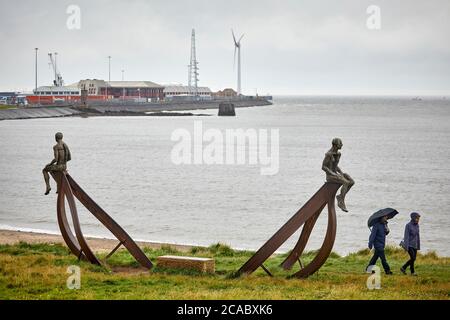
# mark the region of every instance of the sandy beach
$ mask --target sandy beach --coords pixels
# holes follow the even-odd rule
[[[20,242],[33,243],[65,244],[61,235],[32,232],[17,231],[9,230],[0,230],[0,244],[10,244],[8,245],[16,244]],[[91,249],[97,252],[110,251],[118,244],[118,240],[100,238],[86,237],[87,240]],[[176,244],[137,241],[137,244],[141,247],[147,247],[155,249],[161,248],[163,246],[169,246],[180,251],[186,252],[190,250],[193,246]]]

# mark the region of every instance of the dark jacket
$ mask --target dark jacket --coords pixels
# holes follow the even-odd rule
[[[384,249],[385,247],[385,241],[387,233],[389,232],[387,226],[387,222],[386,224],[379,222],[378,222],[372,227],[368,245],[371,250],[373,246],[376,249]]]
[[[406,250],[410,247],[414,248],[415,249],[420,250],[420,235],[419,224],[417,224],[412,221],[410,221],[405,227],[404,239],[404,243]]]

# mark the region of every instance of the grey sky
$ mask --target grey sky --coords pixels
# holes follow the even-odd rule
[[[236,73],[233,69],[233,45],[230,28],[238,34],[245,33],[242,43],[242,87],[245,94],[254,94],[256,88],[260,94],[400,94],[422,95],[429,94],[450,95],[450,0],[397,1],[334,0],[320,1],[266,1],[219,1],[211,0],[171,1],[147,0],[123,1],[113,0],[75,1],[26,0],[10,1],[0,0],[0,44],[0,90],[23,89],[31,90],[34,86],[34,47],[39,47],[39,85],[51,85],[53,71],[49,70],[47,53],[57,51],[59,67],[66,84],[89,78],[108,79],[108,55],[112,55],[112,80],[121,80],[121,69],[125,69],[125,80],[149,80],[159,83],[176,82],[187,83],[191,29],[195,27],[197,38],[197,54],[200,70],[200,85],[216,90],[226,87],[236,87]],[[67,7],[73,3],[81,8],[81,30],[70,30],[66,27]],[[381,8],[381,30],[370,30],[366,27],[367,7],[373,3]]]

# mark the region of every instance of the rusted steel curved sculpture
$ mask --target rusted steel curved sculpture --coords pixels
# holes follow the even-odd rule
[[[249,274],[255,271],[258,267],[262,267],[270,276],[271,274],[263,264],[273,253],[303,225],[304,225],[298,241],[294,248],[281,265],[285,269],[291,269],[293,265],[297,260],[300,264],[301,270],[292,275],[294,277],[305,278],[313,274],[324,264],[332,250],[334,244],[336,233],[336,227],[335,196],[342,184],[336,183],[332,183],[326,182],[301,209],[272,236],[243,266],[238,270],[238,274]],[[324,241],[315,258],[304,268],[301,262],[300,257],[306,245],[315,224],[325,205],[328,206],[328,223],[326,235]]]
[[[133,240],[118,223],[110,217],[101,207],[92,200],[89,196],[75,181],[67,172],[52,172],[52,176],[55,180],[58,186],[57,212],[58,224],[62,234],[63,238],[71,251],[75,255],[80,259],[86,260],[94,264],[101,265],[101,261],[97,258],[90,248],[82,233],[75,202],[74,196],[119,240],[118,244],[106,257],[107,260],[121,245],[125,246],[132,256],[144,267],[148,269],[152,268],[153,264]],[[75,232],[75,236],[72,232],[66,215],[65,206],[65,200],[67,198]]]

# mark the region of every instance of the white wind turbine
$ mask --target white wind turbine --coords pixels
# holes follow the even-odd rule
[[[241,56],[240,52],[241,46],[241,39],[243,38],[244,34],[240,37],[238,41],[236,41],[236,38],[234,34],[233,30],[231,30],[235,46],[234,55],[234,64],[235,66],[236,55],[236,51],[237,49],[238,57],[238,61],[237,80],[237,95],[240,96],[241,94]]]

